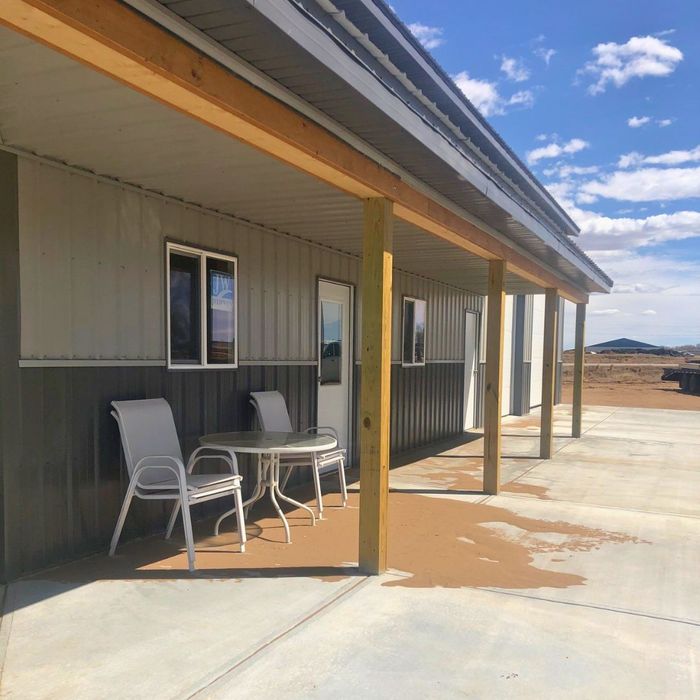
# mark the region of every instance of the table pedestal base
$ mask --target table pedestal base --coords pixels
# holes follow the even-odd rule
[[[267,456],[259,455],[256,469],[257,473],[256,485],[252,496],[243,503],[244,511],[246,517],[251,507],[265,495],[266,491],[269,491],[270,499],[285,529],[286,543],[291,543],[291,536],[288,522],[280,506],[278,499],[308,512],[314,527],[316,523],[316,518],[311,508],[284,495],[280,489],[280,453],[272,453]],[[215,536],[219,534],[220,525],[223,520],[236,512],[235,507],[221,515],[217,520],[215,526]]]

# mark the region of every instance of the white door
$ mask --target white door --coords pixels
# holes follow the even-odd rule
[[[475,407],[476,387],[478,372],[478,313],[467,311],[465,317],[465,354],[464,377],[464,413],[463,430],[467,431],[475,427]]]
[[[351,353],[352,345],[352,288],[346,285],[320,280],[318,290],[318,336],[319,340],[318,357],[318,370],[317,421],[319,426],[330,426],[336,429],[341,447],[350,448],[350,430],[352,375]]]

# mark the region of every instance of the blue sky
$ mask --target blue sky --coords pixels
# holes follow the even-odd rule
[[[621,336],[662,344],[700,343],[700,41],[700,2],[696,0],[596,0],[580,3],[555,1],[474,3],[463,0],[392,0],[391,6],[498,131],[569,212],[583,230],[578,242],[617,282],[612,295],[593,295],[589,309],[588,342],[597,342]],[[570,343],[572,313],[567,313],[566,334]]]

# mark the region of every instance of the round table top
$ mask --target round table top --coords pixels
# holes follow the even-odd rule
[[[234,432],[209,434],[200,438],[200,445],[210,447],[223,446],[242,453],[300,453],[317,452],[331,450],[337,446],[337,440],[331,436],[308,433],[292,433],[264,431],[242,431]]]

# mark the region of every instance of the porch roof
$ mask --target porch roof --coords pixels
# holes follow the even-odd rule
[[[566,236],[555,233],[527,210],[509,211],[515,201],[472,163],[460,155],[458,162],[470,172],[443,171],[445,187],[432,185],[434,154],[417,154],[415,164],[425,164],[426,173],[413,173],[353,132],[228,50],[212,56],[217,63],[209,62],[202,44],[180,36],[184,19],[162,13],[162,4],[149,0],[133,3],[171,33],[167,34],[125,8],[110,7],[107,19],[92,10],[47,3],[46,9],[22,13],[34,0],[12,0],[2,13],[8,23],[128,84],[116,83],[11,32],[3,32],[3,54],[9,69],[0,107],[0,122],[5,148],[46,157],[288,233],[352,255],[360,254],[360,197],[386,196],[396,202],[395,266],[480,294],[486,291],[487,259],[504,259],[508,262],[507,292],[540,292],[542,287],[557,287],[569,300],[584,301],[590,291],[609,291],[610,281]],[[448,186],[454,184],[471,198],[467,208],[456,202]],[[386,133],[416,139],[412,132],[394,123]],[[388,149],[412,158],[409,143],[396,143]],[[255,45],[274,43],[274,37],[255,34]],[[303,116],[287,108],[290,94],[297,100],[291,107],[303,109]],[[356,100],[353,112],[364,112],[364,106]],[[228,8],[246,3],[223,3]],[[311,122],[308,111],[319,117]]]
[[[454,84],[452,80],[414,38],[388,6],[380,0],[305,0],[242,2],[234,3],[223,0],[126,0],[129,4],[263,89],[315,119],[354,146],[369,150],[371,156],[405,179],[414,181],[476,218],[480,226],[496,230],[546,262],[553,256],[555,267],[589,291],[609,291],[613,281],[572,241],[579,231],[576,224]]]
[[[45,158],[260,225],[355,256],[362,255],[362,202],[241,142],[226,136],[13,31],[0,27],[0,51],[5,69],[0,78],[0,132],[3,138],[2,148]],[[476,293],[486,293],[488,262],[426,233],[410,223],[397,219],[395,226],[395,267]],[[538,292],[537,286],[509,272],[507,289],[512,293]]]

